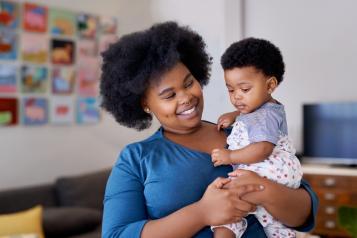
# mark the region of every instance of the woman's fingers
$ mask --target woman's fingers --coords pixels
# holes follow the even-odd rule
[[[224,185],[228,184],[231,180],[230,178],[225,178],[219,177],[215,179],[209,186],[212,186],[216,188],[220,189],[224,187]]]

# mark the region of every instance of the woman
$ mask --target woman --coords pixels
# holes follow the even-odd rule
[[[204,102],[201,87],[208,83],[211,59],[205,51],[205,44],[200,36],[188,28],[181,27],[172,21],[156,25],[147,30],[124,36],[103,54],[102,80],[101,84],[102,106],[115,117],[120,124],[141,130],[149,127],[153,115],[157,118],[161,125],[160,129],[146,140],[128,145],[122,151],[110,175],[105,193],[103,223],[103,237],[133,237],[154,238],[167,237],[172,238],[195,237],[206,238],[214,236],[209,226],[229,223],[239,221],[253,211],[258,204],[263,206],[276,218],[286,225],[301,230],[310,230],[313,226],[317,203],[316,197],[307,184],[303,182],[301,188],[294,190],[260,177],[252,172],[245,172],[237,179],[223,178],[233,169],[229,166],[213,167],[210,155],[213,148],[225,148],[229,130],[217,131],[217,125],[201,120]],[[248,227],[243,237],[265,237],[264,231],[253,215],[247,217]]]

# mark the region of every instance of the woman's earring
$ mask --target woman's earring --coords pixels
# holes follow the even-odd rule
[[[150,112],[150,110],[147,106],[146,108],[145,106],[144,111],[149,114]]]

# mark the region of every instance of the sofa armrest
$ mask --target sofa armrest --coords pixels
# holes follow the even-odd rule
[[[50,184],[42,185],[27,187],[6,190],[0,191],[0,214],[9,213],[15,212],[27,209],[40,204],[45,207],[56,206],[56,201],[54,189],[54,185]]]

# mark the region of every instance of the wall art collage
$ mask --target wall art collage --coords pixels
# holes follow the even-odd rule
[[[101,58],[100,53],[107,49],[109,45],[117,40],[117,22],[116,17],[102,16],[41,5],[28,2],[20,3],[13,1],[0,1],[0,126],[22,125],[27,126],[53,124],[65,124],[65,125],[98,123],[101,117],[98,102]]]

